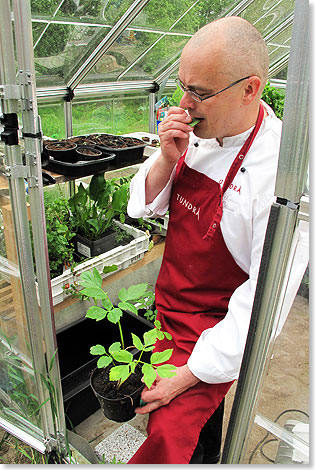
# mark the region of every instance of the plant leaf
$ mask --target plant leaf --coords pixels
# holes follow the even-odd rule
[[[88,288],[84,288],[80,293],[83,295],[97,299],[102,299],[106,298],[107,294],[107,293],[102,290],[101,288],[97,287],[86,287]]]
[[[171,340],[172,340],[172,335],[170,333],[166,332],[164,332],[164,334],[166,338],[166,339]]]
[[[102,356],[98,359],[97,363],[97,367],[100,368],[105,368],[112,362],[112,358],[109,356]]]
[[[144,342],[144,344],[146,347],[155,344],[157,337],[157,333],[156,329],[151,329],[143,334]]]
[[[144,347],[139,337],[133,333],[131,333],[134,347],[140,351],[143,350],[143,346]]]
[[[104,355],[106,353],[105,348],[101,345],[97,344],[97,345],[91,347],[90,350],[90,354],[95,355]]]
[[[109,348],[109,353],[111,354],[115,351],[119,351],[121,348],[121,343],[119,342],[115,342],[114,344],[113,342]]]
[[[172,357],[173,349],[167,349],[161,352],[157,352],[153,353],[150,359],[151,364],[159,364],[165,362],[170,359],[171,355]]]
[[[112,310],[113,309],[113,305],[111,301],[108,296],[106,298],[102,300],[102,304],[104,308],[108,311]]]
[[[119,292],[118,295],[119,300],[123,302],[127,300],[127,292],[126,288],[123,287]]]
[[[175,373],[176,368],[174,365],[170,364],[163,364],[165,365],[158,366],[156,370],[159,376],[162,377],[171,377],[176,375],[176,371]]]
[[[115,366],[111,368],[109,376],[111,381],[115,381],[119,380],[123,382],[124,381],[127,379],[130,373],[129,370],[129,365],[118,365],[120,366]]]
[[[143,296],[147,289],[148,285],[147,283],[141,283],[139,284],[130,286],[127,290],[127,299],[125,300],[136,300]]]
[[[149,364],[144,363],[142,367],[143,379],[143,381],[148,388],[149,390],[156,379],[156,373],[153,367]]]
[[[118,305],[119,308],[126,311],[129,311],[137,315],[138,313],[138,311],[136,307],[132,304],[128,302],[120,302]]]
[[[105,266],[103,269],[103,273],[105,274],[116,271],[118,270],[118,266],[116,265],[111,265],[109,266]]]
[[[88,310],[86,314],[86,318],[94,319],[97,321],[103,320],[106,316],[107,315],[107,311],[100,307],[96,306],[91,306]]]
[[[124,350],[120,350],[118,351],[114,351],[111,353],[113,357],[117,362],[121,362],[126,363],[128,364],[132,362],[134,358],[132,354],[128,351]]]
[[[111,322],[115,324],[119,321],[123,314],[122,310],[118,308],[113,308],[112,310],[108,312],[107,319]]]

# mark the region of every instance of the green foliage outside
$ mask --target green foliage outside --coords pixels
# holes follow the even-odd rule
[[[276,115],[276,116],[282,120],[283,116],[284,106],[285,94],[285,90],[280,90],[270,85],[270,81],[269,83],[268,81],[262,95],[262,99],[272,108]]]

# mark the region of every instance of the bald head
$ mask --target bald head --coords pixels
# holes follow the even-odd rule
[[[225,17],[208,24],[203,27],[189,40],[184,49],[183,54],[187,54],[195,56],[197,54],[204,54],[204,58],[208,56],[211,61],[215,60],[217,64],[217,73],[222,74],[228,77],[231,82],[245,76],[256,75],[262,80],[261,93],[268,78],[268,71],[269,63],[267,47],[261,35],[256,28],[247,21],[239,17]]]

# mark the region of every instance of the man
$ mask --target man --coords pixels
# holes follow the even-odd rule
[[[207,441],[207,431],[211,426],[211,415],[222,406],[223,399],[239,372],[248,330],[258,271],[270,207],[274,200],[274,191],[281,132],[281,122],[267,105],[261,101],[261,95],[267,80],[268,68],[268,52],[261,35],[250,23],[238,17],[226,17],[204,26],[189,40],[182,53],[177,81],[184,94],[178,107],[171,108],[166,119],[159,124],[160,150],[144,163],[132,182],[128,212],[131,217],[162,215],[169,209],[170,217],[163,259],[156,285],[156,303],[163,329],[170,332],[173,337],[171,346],[163,341],[156,346],[160,350],[170,346],[174,348],[172,363],[176,365],[176,376],[171,378],[158,378],[151,389],[142,391],[142,399],[147,404],[136,410],[139,414],[149,413],[148,438],[129,463],[214,463],[209,451],[212,442]],[[193,128],[188,124],[195,118],[201,120]],[[222,413],[217,426],[221,433]]]

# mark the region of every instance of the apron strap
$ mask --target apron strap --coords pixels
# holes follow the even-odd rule
[[[218,200],[218,204],[216,212],[209,226],[208,230],[203,239],[211,239],[214,235],[221,221],[223,213],[223,196],[225,192],[233,180],[242,163],[254,140],[258,132],[264,117],[264,109],[262,104],[260,102],[259,112],[257,120],[254,128],[241,149],[234,160],[225,179],[222,189],[220,185],[220,192]]]

